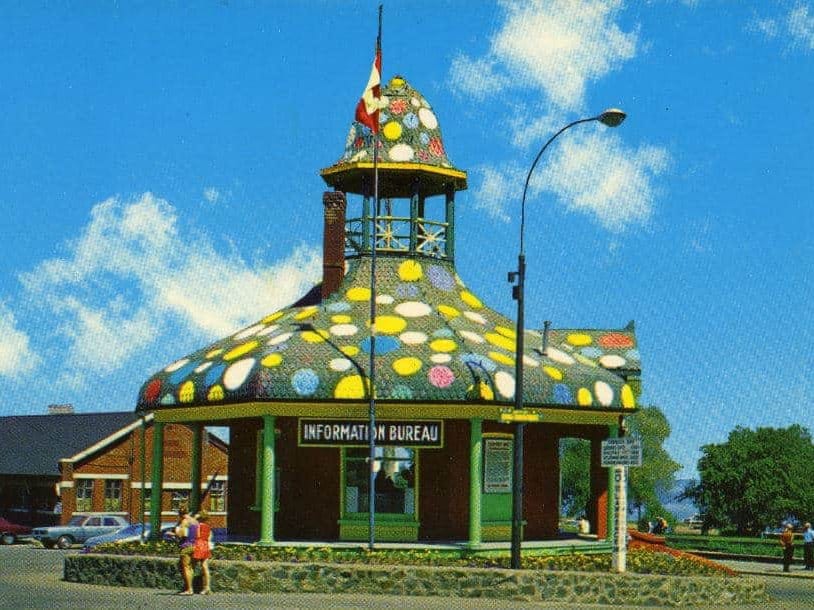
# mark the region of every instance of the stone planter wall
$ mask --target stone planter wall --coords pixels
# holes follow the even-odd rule
[[[747,578],[687,577],[651,575],[568,572],[442,567],[437,568],[414,566],[375,566],[352,564],[291,563],[211,561],[212,589],[217,592],[302,592],[481,597],[534,601],[560,601],[564,604],[597,604],[678,606],[697,605],[708,606],[757,604],[768,600],[764,585]],[[167,558],[101,555],[67,555],[64,566],[64,578],[71,582],[166,589],[181,589],[176,560]]]

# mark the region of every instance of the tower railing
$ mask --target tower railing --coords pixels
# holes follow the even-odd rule
[[[375,242],[377,252],[412,253],[434,258],[448,258],[447,239],[450,223],[422,218],[413,218],[406,216],[386,216],[378,215],[374,240],[372,217],[359,217],[347,219],[345,229],[345,256],[349,258],[371,252],[371,244]]]

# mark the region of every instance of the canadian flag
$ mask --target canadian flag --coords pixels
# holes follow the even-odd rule
[[[379,129],[379,120],[381,69],[381,49],[377,48],[375,57],[368,82],[364,90],[361,98],[356,108],[355,119],[370,128],[373,133],[378,133]]]

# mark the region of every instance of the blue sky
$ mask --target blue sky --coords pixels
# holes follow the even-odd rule
[[[386,2],[383,37],[383,79],[400,73],[431,102],[439,118],[448,155],[456,166],[469,172],[469,190],[457,198],[457,270],[469,287],[496,310],[514,314],[506,272],[515,266],[522,181],[540,145],[563,124],[610,107],[624,108],[630,118],[615,131],[591,122],[564,133],[538,166],[527,201],[527,326],[539,328],[547,318],[557,327],[620,327],[635,318],[643,365],[643,403],[661,406],[673,426],[667,448],[692,476],[702,443],[722,442],[734,426],[811,424],[814,236],[810,142],[814,141],[814,2],[738,3],[711,0],[642,2],[559,0],[538,3]],[[358,97],[367,81],[376,33],[376,3],[262,3],[6,3],[0,6],[0,338],[0,415],[42,413],[50,403],[73,403],[78,411],[134,409],[139,386],[152,371],[293,301],[320,278],[323,183],[317,172],[339,158]]]

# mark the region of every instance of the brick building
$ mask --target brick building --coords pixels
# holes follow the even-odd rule
[[[143,474],[151,472],[153,420],[151,414],[141,419],[131,412],[83,413],[62,412],[46,415],[0,417],[0,514],[17,523],[38,526],[67,522],[73,514],[103,513],[124,515],[132,522],[141,521],[143,493],[145,514],[149,514],[152,484]],[[161,511],[164,521],[170,520],[181,503],[189,503],[192,492],[188,471],[196,431],[186,425],[171,425],[164,432],[164,478],[161,497]],[[203,496],[204,507],[211,511],[213,527],[226,527],[228,467],[228,445],[215,435],[206,433],[201,456],[202,482],[198,497]]]

